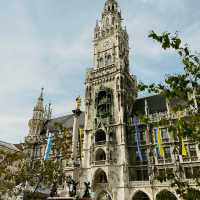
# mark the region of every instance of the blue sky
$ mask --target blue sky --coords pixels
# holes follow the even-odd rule
[[[10,1],[0,0],[0,82],[0,140],[16,143],[23,141],[23,137],[28,134],[28,121],[31,117],[33,108],[40,91],[41,86],[45,88],[45,103],[51,101],[53,105],[53,115],[58,116],[70,113],[74,105],[74,98],[79,95],[84,96],[84,81],[86,69],[92,66],[92,41],[93,31],[96,20],[100,16],[105,0],[14,0]],[[172,32],[179,31],[182,38],[186,42],[191,46],[194,51],[200,51],[200,0],[118,0],[122,13],[124,19],[123,23],[126,25],[130,40],[130,68],[132,74],[136,74],[138,79],[145,82],[162,81],[165,74],[181,72],[180,61],[174,52],[168,52],[160,51],[160,47],[151,40],[147,38],[148,32],[152,29],[159,32],[168,31]]]

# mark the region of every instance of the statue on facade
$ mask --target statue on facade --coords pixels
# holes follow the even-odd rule
[[[76,99],[76,109],[79,110],[80,110],[81,104],[81,97],[79,95]]]
[[[73,177],[69,176],[67,178],[67,182],[69,190],[69,193],[70,197],[75,197],[77,192],[77,188],[78,182],[76,182],[71,178]]]
[[[50,193],[50,197],[55,197],[57,194],[57,182],[54,182],[51,189]]]
[[[91,198],[90,191],[89,190],[91,189],[90,182],[84,182],[85,186],[85,192],[83,196],[83,198]]]

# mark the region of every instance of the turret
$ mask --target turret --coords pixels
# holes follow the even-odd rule
[[[42,88],[41,91],[41,93],[33,110],[33,114],[32,119],[29,120],[29,135],[39,135],[43,127],[44,121],[44,114],[45,110],[44,112],[43,100],[43,96],[44,88]]]

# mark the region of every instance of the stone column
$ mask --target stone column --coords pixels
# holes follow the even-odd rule
[[[78,154],[78,150],[79,134],[79,117],[82,112],[80,109],[81,104],[81,100],[80,97],[77,97],[76,100],[76,109],[72,111],[74,114],[73,132],[72,139],[72,155],[73,165],[74,167],[78,167],[80,163],[78,163],[77,154]]]
[[[79,115],[75,114],[74,117],[73,129],[72,144],[72,154],[73,164],[76,164],[77,162],[77,157],[78,151],[77,153],[78,148],[77,148],[79,137]]]

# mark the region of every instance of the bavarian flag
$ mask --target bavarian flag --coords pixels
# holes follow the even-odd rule
[[[47,143],[46,150],[45,148],[44,160],[49,160],[49,156],[52,148],[53,138],[53,137],[52,133],[49,133]]]

